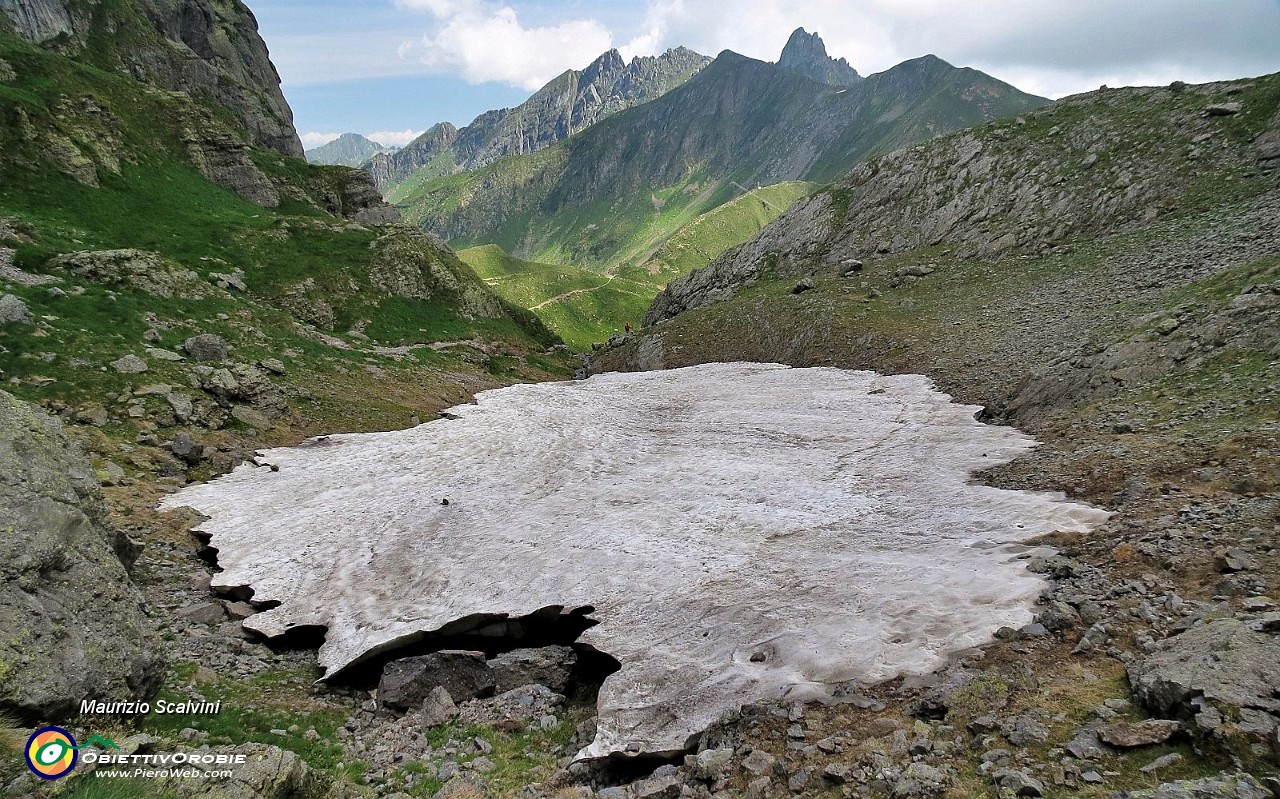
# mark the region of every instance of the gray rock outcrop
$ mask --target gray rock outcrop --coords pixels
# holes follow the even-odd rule
[[[56,722],[75,713],[82,699],[127,700],[149,696],[158,688],[164,666],[156,630],[144,609],[141,595],[127,575],[125,561],[133,556],[133,544],[111,526],[91,467],[62,433],[59,423],[0,391],[0,555],[0,670],[0,709],[30,721]]]
[[[68,272],[72,276],[111,287],[124,287],[162,298],[180,297],[189,299],[211,296],[219,292],[193,271],[154,253],[133,249],[76,252],[58,257],[48,263],[51,268]]]
[[[280,79],[257,28],[257,22],[247,7],[236,0],[140,0],[137,11],[130,6],[108,10],[93,4],[78,4],[63,0],[0,0],[0,10],[9,18],[19,36],[39,45],[51,42],[67,54],[78,55],[91,45],[90,29],[95,24],[111,24],[116,34],[127,30],[134,34],[130,47],[94,55],[100,60],[113,61],[121,72],[170,90],[212,96],[238,118],[251,144],[301,158],[304,151],[292,124],[292,113],[280,89]]]
[[[1198,735],[1222,738],[1239,738],[1269,746],[1280,726],[1280,648],[1280,637],[1251,629],[1245,622],[1235,619],[1221,619],[1191,629],[1166,641],[1164,649],[1130,665],[1129,676],[1136,697],[1149,710],[1158,715],[1186,719],[1190,730]]]
[[[824,43],[817,32],[809,33],[803,28],[799,28],[791,35],[777,64],[783,68],[828,85],[839,87],[850,87],[863,79],[845,58],[836,59],[829,56]]]

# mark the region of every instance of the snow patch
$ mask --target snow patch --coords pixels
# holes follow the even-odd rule
[[[597,625],[580,639],[623,663],[600,689],[598,737],[579,756],[676,752],[725,712],[757,700],[819,698],[850,682],[865,684],[937,668],[951,652],[988,641],[995,628],[1026,624],[1043,582],[1025,568],[1017,542],[1052,531],[1088,531],[1108,517],[1105,512],[1049,494],[1002,490],[970,482],[972,472],[1011,460],[1035,442],[1012,428],[977,423],[974,407],[954,404],[921,376],[753,364],[714,364],[660,372],[602,375],[580,382],[512,386],[478,395],[476,404],[450,409],[456,417],[390,433],[331,436],[320,446],[268,450],[259,460],[279,466],[279,472],[248,466],[165,499],[162,508],[190,506],[211,518],[200,526],[220,553],[215,587],[252,586],[256,600],[281,604],[246,621],[246,626],[273,637],[299,625],[322,625],[329,631],[318,658],[329,677],[368,655],[473,614],[526,615],[546,606],[593,607]]]

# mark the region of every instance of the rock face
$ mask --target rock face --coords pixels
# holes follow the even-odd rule
[[[784,48],[778,63],[779,67],[811,78],[821,83],[838,87],[850,87],[863,79],[845,58],[835,59],[829,56],[824,43],[817,32],[807,33],[804,28],[798,28],[792,35]]]
[[[127,700],[148,697],[158,688],[164,667],[158,637],[143,608],[142,597],[128,577],[122,557],[131,557],[131,543],[111,527],[91,468],[66,439],[57,423],[0,391],[0,549],[0,654],[0,709],[32,722],[55,722],[75,714],[82,699]]]
[[[985,641],[1001,625],[1024,626],[1043,584],[1009,551],[1009,545],[1045,532],[1089,530],[1108,514],[1047,495],[1005,491],[969,483],[971,471],[1009,461],[1032,444],[1014,429],[979,424],[971,406],[954,405],[919,376],[890,377],[831,369],[794,370],[771,365],[719,364],[666,372],[606,375],[574,383],[523,385],[477,395],[477,404],[450,409],[454,417],[393,433],[329,437],[324,447],[268,450],[259,458],[280,470],[247,468],[169,497],[163,507],[191,506],[210,518],[200,526],[220,553],[215,587],[252,586],[256,600],[283,604],[245,620],[246,627],[274,637],[301,623],[328,628],[318,661],[331,677],[364,658],[444,629],[455,635],[492,620],[589,607],[597,621],[579,640],[623,664],[600,688],[597,737],[580,755],[592,758],[627,752],[675,753],[725,712],[756,700],[817,698],[854,679],[872,682],[935,668],[951,651]],[[428,679],[405,705],[420,704],[434,686]]]
[[[1246,623],[1236,619],[1222,619],[1195,627],[1168,640],[1164,649],[1132,664],[1129,669],[1129,678],[1137,698],[1153,713],[1186,719],[1190,730],[1201,736],[1234,736],[1242,733],[1247,738],[1270,747],[1280,722],[1280,636],[1251,629]]]
[[[397,153],[375,156],[367,168],[380,189],[401,180],[439,156],[448,155],[447,169],[476,170],[506,155],[537,152],[617,112],[654,99],[679,86],[711,60],[681,46],[657,56],[636,57],[626,63],[616,49],[608,51],[583,71],[566,71],[516,108],[487,111],[460,131],[447,123],[437,125]]]
[[[70,54],[109,63],[130,76],[169,89],[196,95],[209,94],[238,117],[251,144],[302,158],[303,150],[292,123],[292,113],[280,89],[280,78],[272,64],[252,13],[239,0],[137,0],[111,10],[109,19],[90,4],[73,3],[68,0],[0,0],[0,11],[8,16],[18,35],[38,45],[60,37],[58,48]],[[90,28],[96,24],[112,25],[113,33],[136,32],[139,38],[126,49],[90,53]]]

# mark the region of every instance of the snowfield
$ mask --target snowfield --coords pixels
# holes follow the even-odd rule
[[[1025,569],[1026,539],[1053,531],[1088,531],[1108,518],[1106,512],[1047,494],[1003,490],[971,483],[972,472],[1009,461],[1035,444],[1018,430],[975,422],[976,407],[954,404],[921,376],[753,364],[715,364],[670,371],[603,375],[580,382],[515,386],[479,394],[476,404],[450,409],[457,416],[390,433],[333,436],[296,448],[267,450],[259,460],[280,470],[242,465],[231,474],[168,497],[162,508],[189,506],[211,518],[200,526],[220,553],[214,587],[252,586],[255,602],[280,602],[244,625],[272,637],[299,625],[322,625],[329,631],[318,658],[329,677],[374,652],[475,614],[526,615],[547,607],[590,608],[600,622],[579,639],[623,663],[599,692],[599,735],[580,757],[676,751],[727,711],[756,700],[822,698],[858,685],[937,668],[953,652],[985,642],[998,627],[1026,625],[1043,582]]]

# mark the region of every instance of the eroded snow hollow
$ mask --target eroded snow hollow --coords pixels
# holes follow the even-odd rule
[[[1017,558],[1019,541],[1050,531],[1088,531],[1107,515],[1055,495],[1001,490],[968,482],[973,471],[1008,461],[1035,444],[1015,429],[978,424],[974,407],[954,404],[922,377],[751,364],[715,364],[671,371],[597,376],[582,382],[515,386],[479,394],[476,404],[451,409],[459,417],[390,433],[332,436],[321,446],[269,450],[261,457],[280,471],[246,465],[211,483],[193,486],[165,500],[163,507],[191,506],[211,518],[200,526],[220,553],[215,587],[252,586],[256,600],[281,603],[245,623],[270,637],[302,624],[328,628],[318,659],[330,677],[372,651],[475,614],[527,615],[547,606],[592,607],[599,622],[580,639],[623,663],[600,689],[598,736],[580,756],[676,751],[725,712],[757,700],[817,698],[850,681],[868,683],[936,668],[949,653],[986,641],[999,626],[1025,624],[1042,583]]]

